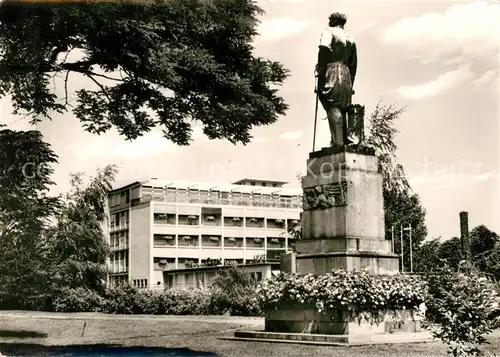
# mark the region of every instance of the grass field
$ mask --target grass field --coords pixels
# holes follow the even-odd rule
[[[0,312],[0,351],[5,355],[47,355],[55,348],[47,346],[73,346],[75,351],[83,351],[91,347],[108,348],[113,347],[160,347],[165,356],[226,356],[231,357],[304,356],[330,356],[353,357],[376,356],[392,357],[401,356],[446,356],[446,349],[440,342],[400,345],[385,345],[354,347],[331,347],[277,343],[232,341],[218,339],[224,336],[231,336],[236,328],[262,328],[264,320],[257,318],[174,316],[126,316],[91,314],[60,314],[21,312]],[[490,339],[488,351],[494,354],[500,354],[500,334],[496,333]],[[149,353],[129,351],[128,356],[145,356]]]

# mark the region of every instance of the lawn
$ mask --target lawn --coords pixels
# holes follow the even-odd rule
[[[46,346],[72,346],[77,352],[92,348],[129,347],[160,347],[165,349],[159,352],[166,356],[225,356],[230,357],[305,356],[337,356],[348,357],[381,356],[388,357],[395,356],[446,356],[445,346],[438,342],[402,345],[385,345],[354,347],[332,347],[278,343],[232,341],[219,339],[219,337],[231,336],[234,329],[262,327],[263,320],[254,318],[171,316],[131,316],[88,314],[60,314],[0,312],[0,351],[5,355],[30,355],[30,351],[36,351],[37,356],[46,355],[51,349]],[[492,344],[487,348],[490,352],[500,354],[500,345],[499,334],[495,333],[491,339]],[[150,355],[159,356],[158,351],[140,352],[129,350],[128,356],[145,356]],[[78,353],[72,356],[82,355]]]

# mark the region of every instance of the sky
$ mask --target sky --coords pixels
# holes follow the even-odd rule
[[[329,14],[338,10],[347,16],[346,32],[356,41],[358,51],[358,71],[356,77],[354,102],[365,105],[368,116],[379,101],[407,108],[397,122],[399,133],[397,137],[398,155],[414,192],[418,194],[427,213],[426,220],[430,238],[439,237],[446,239],[459,235],[459,211],[469,211],[469,227],[482,224],[500,233],[499,151],[500,33],[500,2],[454,2],[400,1],[372,2],[358,1],[340,2],[321,0],[295,1],[256,1],[265,11],[258,28],[259,34],[254,43],[256,55],[282,62],[292,73],[279,92],[290,106],[288,112],[272,125],[252,130],[254,138],[251,144],[235,146],[224,140],[211,141],[204,137],[200,128],[195,126],[193,143],[188,147],[179,147],[162,138],[157,130],[131,143],[113,132],[99,136],[86,133],[71,113],[59,115],[37,126],[60,157],[54,178],[57,184],[53,192],[65,192],[69,186],[69,172],[84,172],[91,176],[97,168],[116,163],[119,168],[116,186],[153,177],[177,180],[197,180],[221,182],[235,181],[244,177],[255,177],[290,181],[290,187],[301,187],[297,176],[305,174],[308,154],[312,149],[315,101],[314,88],[314,70],[320,33],[327,26]],[[9,97],[0,101],[1,122],[13,129],[29,129],[28,119],[13,116]],[[316,149],[327,146],[329,139],[327,120],[318,120]],[[70,78],[69,90],[88,86],[80,77]],[[327,117],[321,107],[317,118]],[[55,90],[62,95],[61,81]]]

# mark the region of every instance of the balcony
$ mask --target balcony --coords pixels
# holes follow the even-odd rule
[[[178,225],[181,226],[199,226],[200,222],[200,219],[198,215],[179,215],[178,218]]]
[[[178,246],[181,247],[198,247],[199,243],[199,236],[185,235],[183,236],[179,236],[178,239]]]
[[[210,226],[212,227],[221,226],[222,223],[220,214],[207,214],[202,216],[202,226]]]
[[[176,269],[175,264],[175,258],[161,258],[155,257],[153,260],[153,267],[155,271],[161,271],[172,270]]]
[[[247,217],[246,220],[245,224],[247,228],[265,228],[265,225],[264,218],[251,217]]]
[[[220,236],[209,236],[206,235],[202,236],[202,247],[205,248],[218,248],[222,247],[222,243],[221,238]]]
[[[224,249],[232,249],[230,248],[242,249],[244,245],[244,238],[240,237],[225,237],[224,240]]]
[[[154,213],[154,222],[155,224],[174,225],[176,224],[176,215],[174,214],[160,213]]]
[[[256,237],[252,238],[251,237],[247,237],[246,240],[246,249],[261,249],[264,247],[265,243],[265,239],[260,237]]]
[[[282,219],[267,219],[266,225],[268,229],[281,229],[281,230],[285,229],[285,221]]]
[[[271,249],[276,249],[285,248],[286,246],[286,242],[285,238],[277,237],[268,237],[267,240],[267,247]]]
[[[243,217],[224,217],[224,226],[227,227],[243,227],[243,223],[244,219]]]
[[[175,236],[173,235],[166,235],[154,234],[154,246],[156,247],[161,246],[166,247],[171,246],[175,246]]]

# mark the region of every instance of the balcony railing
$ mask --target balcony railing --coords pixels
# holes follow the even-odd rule
[[[243,197],[221,198],[216,198],[204,197],[200,198],[196,197],[176,196],[164,195],[143,195],[138,199],[133,201],[133,205],[145,203],[152,201],[160,202],[181,203],[198,203],[222,205],[243,206],[254,206],[258,207],[261,206],[281,208],[301,208],[302,205],[300,201],[296,202],[282,202],[275,200],[271,201],[263,200],[259,200],[255,201],[251,198]]]

